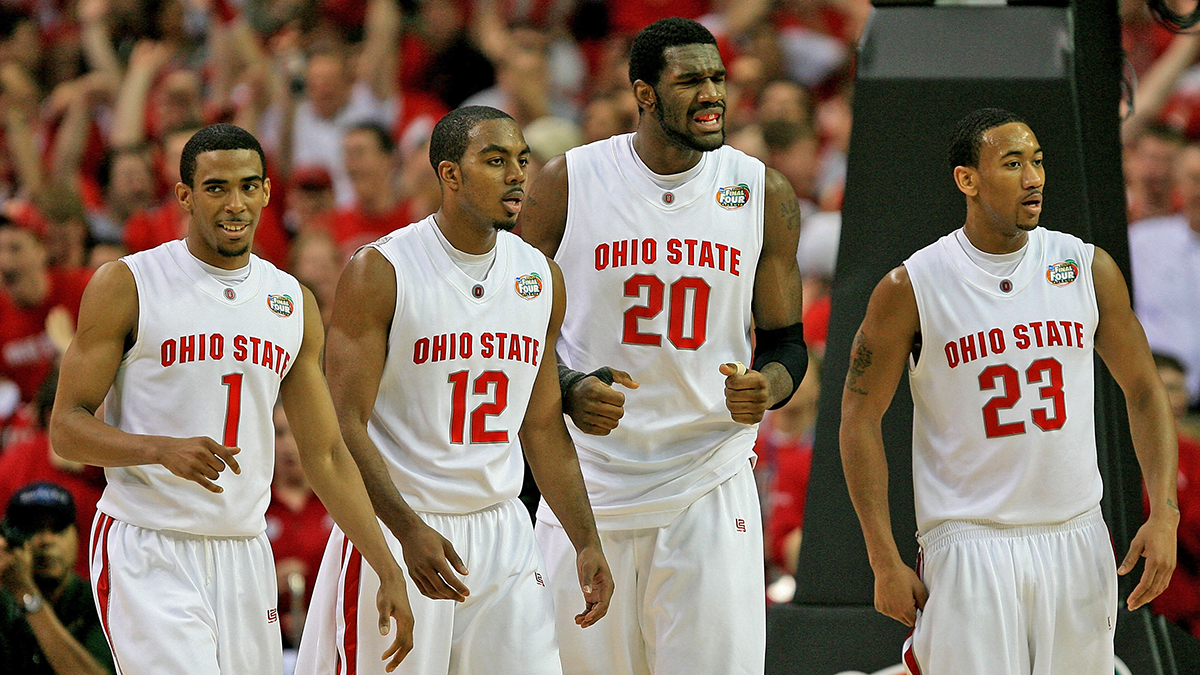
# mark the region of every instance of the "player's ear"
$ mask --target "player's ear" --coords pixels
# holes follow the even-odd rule
[[[443,160],[438,165],[437,170],[437,174],[443,186],[456,191],[461,186],[461,165],[457,163],[447,160]]]
[[[954,176],[955,182],[959,190],[964,194],[968,196],[976,196],[978,193],[978,174],[977,170],[970,167],[959,166],[954,169]]]
[[[192,188],[180,182],[175,183],[175,193],[177,200],[187,213],[191,213],[193,209],[192,200]]]
[[[653,86],[644,81],[639,79],[634,82],[633,87],[635,98],[640,108],[648,110],[653,110],[657,104],[657,94]]]
[[[263,202],[262,206],[265,207],[269,204],[271,188],[271,183],[269,178],[264,177],[262,186],[263,194]]]

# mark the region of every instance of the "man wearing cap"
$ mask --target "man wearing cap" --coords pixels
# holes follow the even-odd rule
[[[78,316],[80,301],[90,273],[82,270],[61,270],[48,267],[46,250],[41,233],[31,220],[11,220],[0,215],[0,381],[8,380],[19,390],[19,398],[5,406],[0,395],[0,422],[12,414],[17,404],[31,401],[65,345],[56,346],[54,325],[65,327],[65,339],[69,340]]]
[[[0,667],[9,672],[32,675],[74,673],[114,673],[113,661],[96,612],[89,583],[72,571],[78,551],[74,501],[69,492],[59,485],[44,482],[27,485],[12,496],[0,527]]]

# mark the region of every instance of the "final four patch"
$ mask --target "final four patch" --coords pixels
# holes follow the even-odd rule
[[[1076,280],[1079,274],[1079,268],[1077,263],[1072,259],[1068,259],[1064,261],[1055,263],[1049,266],[1046,273],[1047,280],[1052,284],[1059,286],[1063,286],[1068,285]]]
[[[716,200],[719,206],[728,210],[732,210],[740,208],[746,205],[750,199],[750,191],[748,185],[743,183],[735,186],[728,186],[719,188],[716,194]]]
[[[532,273],[515,278],[515,289],[518,295],[526,299],[533,299],[539,296],[543,287],[543,281],[537,273]]]
[[[271,311],[282,317],[288,317],[294,312],[294,301],[287,295],[280,295],[268,294],[267,299],[268,306]]]

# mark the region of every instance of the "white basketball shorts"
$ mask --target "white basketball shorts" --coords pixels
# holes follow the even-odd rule
[[[535,529],[547,563],[554,599],[559,642],[565,675],[763,675],[765,650],[765,595],[763,534],[759,502],[750,463],[746,467],[692,504],[666,527],[629,530],[600,530],[601,543],[614,577],[615,592],[607,615],[591,627],[580,630],[573,617],[584,609],[575,562],[575,552],[562,527],[539,521]]]
[[[470,573],[462,579],[471,592],[466,601],[432,600],[422,595],[405,571],[409,598],[414,617],[414,648],[394,672],[400,675],[561,675],[553,621],[551,598],[540,570],[545,567],[533,536],[529,513],[515,498],[475,513],[460,515],[420,513],[420,518],[452,543]],[[336,525],[329,540],[314,588],[298,655],[296,675],[382,675],[386,664],[381,658],[394,637],[379,635],[376,601],[379,578]],[[401,545],[387,527],[382,528],[395,559],[404,567]]]
[[[905,648],[904,661],[913,675],[1091,675],[1114,672],[1114,630],[1117,614],[1117,585],[1115,554],[1099,506],[1084,514],[1060,524],[1006,527],[959,521],[945,522],[921,537],[921,575],[930,595]]]
[[[282,646],[276,606],[277,592],[274,563],[269,541],[265,533],[253,538],[203,536],[145,529],[96,513],[90,540],[90,571],[96,606],[120,675],[160,675],[164,673],[187,673],[191,675],[277,675],[282,673]]]

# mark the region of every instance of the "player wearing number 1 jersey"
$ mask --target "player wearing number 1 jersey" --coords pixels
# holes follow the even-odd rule
[[[394,551],[403,556],[412,584],[416,647],[399,672],[414,675],[551,675],[560,673],[550,594],[528,514],[517,498],[523,482],[523,450],[539,486],[574,542],[574,592],[568,600],[578,612],[581,586],[586,607],[575,615],[573,631],[591,626],[606,613],[612,585],[571,441],[562,417],[554,349],[566,299],[559,267],[510,232],[523,201],[529,149],[513,118],[493,108],[470,106],[453,111],[437,123],[431,137],[430,159],[441,184],[443,203],[439,212],[363,248],[353,257],[339,284],[327,355],[332,390],[346,439],[357,459]],[[359,607],[376,583],[373,571],[335,529],[322,562],[300,649],[297,675],[378,672],[361,654],[376,651],[378,637],[358,626]]]
[[[784,177],[733,148],[724,147],[725,71],[712,35],[697,22],[675,18],[652,23],[634,39],[629,76],[641,111],[638,132],[590,144],[549,162],[539,175],[521,224],[523,236],[561,264],[571,300],[559,346],[564,404],[574,423],[573,435],[617,588],[610,615],[597,630],[568,632],[570,613],[556,603],[565,673],[621,675],[764,672],[765,629],[762,526],[751,466],[757,424],[768,407],[785,404],[803,378],[807,361],[800,323],[801,283],[796,257],[800,218],[796,197]],[[570,591],[571,566],[566,534],[547,508],[539,510],[537,527],[558,601]],[[734,362],[753,363],[750,372],[735,370]]]
[[[1011,112],[983,108],[960,120],[949,151],[956,184],[967,200],[966,225],[911,256],[876,286],[855,341],[842,401],[841,449],[845,476],[863,529],[874,577],[877,610],[914,628],[903,655],[910,673],[1092,674],[1111,671],[1117,603],[1116,572],[1126,573],[1145,556],[1145,573],[1127,601],[1132,610],[1150,601],[1166,587],[1175,564],[1176,494],[1176,447],[1168,401],[1118,267],[1106,252],[1069,235],[1038,228],[1045,176],[1041,148],[1029,127]],[[1097,464],[1094,419],[1093,351],[1098,353],[1125,393],[1134,443],[1152,509],[1118,570],[1099,504],[1103,488]],[[907,363],[913,399],[913,475],[921,557],[916,572],[901,560],[891,531],[881,421]]]
[[[249,253],[255,230],[271,191],[261,147],[250,133],[228,124],[200,129],[184,147],[176,196],[191,218],[187,237],[109,264],[98,270],[83,296],[77,335],[64,357],[50,432],[55,449],[63,457],[105,467],[108,481],[91,534],[91,574],[98,611],[119,672],[125,675],[176,673],[257,675],[283,672],[274,565],[265,523],[274,459],[272,412],[276,397],[281,397],[312,487],[335,520],[346,529],[385,579],[375,600],[381,633],[396,619],[395,638],[370,656],[390,658],[392,669],[411,647],[412,619],[402,575],[370,513],[369,497],[338,431],[336,415],[318,363],[324,335],[315,299],[294,278]],[[94,417],[103,400],[106,424]]]

